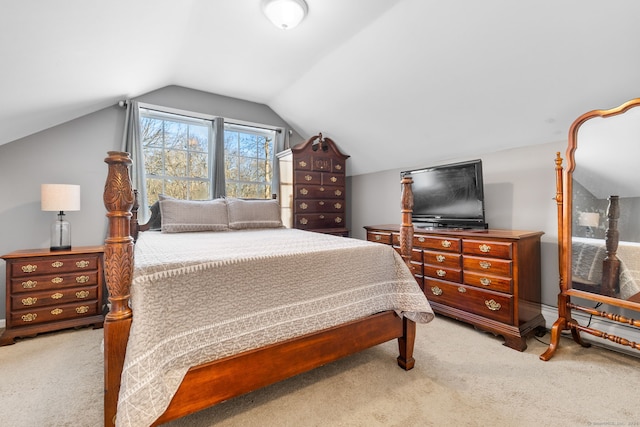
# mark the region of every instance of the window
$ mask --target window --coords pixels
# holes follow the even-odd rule
[[[162,112],[140,107],[140,131],[144,156],[147,198],[148,206],[158,200],[159,193],[182,199],[202,200],[211,198],[213,186],[214,139],[212,121],[198,118]],[[276,131],[244,125],[225,123],[224,132],[224,165],[226,185],[226,194],[231,197],[252,198],[271,198],[272,188],[272,163]]]
[[[157,201],[159,193],[182,199],[200,200],[210,198],[211,190],[211,176],[212,126],[210,121],[185,117],[176,115],[141,109],[140,114],[141,125],[140,130],[145,162],[147,200],[150,205]]]
[[[240,125],[230,124],[225,124],[224,140],[225,148],[225,168],[226,194],[231,197],[254,198],[271,198],[272,190],[271,184],[272,180],[272,163],[275,131]]]

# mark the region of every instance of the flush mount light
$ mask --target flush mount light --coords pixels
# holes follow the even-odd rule
[[[284,30],[294,29],[304,18],[309,10],[304,0],[262,0],[262,8],[263,12],[272,23],[277,27]]]

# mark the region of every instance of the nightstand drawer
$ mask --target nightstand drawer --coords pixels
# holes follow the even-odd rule
[[[95,285],[98,281],[98,271],[87,271],[89,272],[72,273],[56,275],[43,275],[27,278],[11,279],[11,292],[16,293],[36,291],[52,289],[58,289],[62,287]]]
[[[12,277],[24,277],[47,274],[55,274],[68,272],[96,270],[98,267],[99,255],[93,254],[79,256],[53,256],[45,258],[37,258],[11,263],[11,269],[9,273]]]
[[[64,304],[46,307],[15,311],[11,312],[11,322],[14,327],[26,326],[36,324],[95,315],[100,313],[99,308],[99,304],[97,300],[85,301],[87,302]]]
[[[71,288],[67,289],[51,290],[47,292],[36,292],[16,294],[11,296],[11,306],[13,310],[29,310],[34,308],[52,305],[58,305],[73,302],[95,300],[98,296],[98,289],[95,287]]]

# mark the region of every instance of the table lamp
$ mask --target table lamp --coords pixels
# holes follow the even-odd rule
[[[64,219],[64,211],[76,211],[80,210],[80,185],[54,184],[42,184],[41,189],[41,209],[44,211],[56,211],[58,212],[56,221],[51,225],[51,243],[50,248],[52,251],[61,250],[67,250],[71,249],[71,227],[69,222]]]

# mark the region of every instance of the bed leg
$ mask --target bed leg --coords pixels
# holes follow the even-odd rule
[[[400,354],[397,359],[398,365],[405,370],[409,370],[413,368],[415,364],[415,360],[413,357],[414,345],[416,333],[416,323],[406,317],[403,317],[403,336],[398,338],[399,352]]]
[[[104,377],[105,381],[104,400],[104,426],[115,426],[115,418],[117,411],[117,407],[120,385],[121,376],[124,363],[124,357],[131,324],[131,318],[123,320],[113,321],[105,320],[104,327]]]

